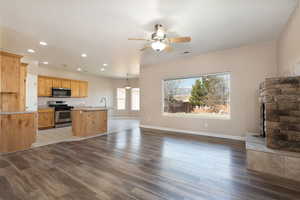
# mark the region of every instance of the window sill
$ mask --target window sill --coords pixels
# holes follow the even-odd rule
[[[162,115],[166,117],[170,117],[185,118],[191,118],[208,119],[212,119],[225,120],[229,120],[231,119],[230,115],[211,114],[205,114],[207,113],[199,114],[195,114],[179,113],[167,113],[163,112]]]

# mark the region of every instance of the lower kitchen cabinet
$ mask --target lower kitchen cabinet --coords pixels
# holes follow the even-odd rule
[[[39,109],[38,112],[38,128],[41,129],[51,128],[54,127],[54,110],[51,108],[46,108],[44,109]]]
[[[36,140],[37,126],[37,115],[36,111],[31,113],[11,114],[0,114],[0,152],[13,152],[15,151],[29,149]]]

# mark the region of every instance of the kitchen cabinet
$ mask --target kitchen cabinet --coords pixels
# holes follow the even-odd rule
[[[5,112],[9,112],[24,111],[25,107],[24,105],[25,97],[24,98],[25,93],[24,88],[25,90],[23,79],[26,73],[26,69],[22,70],[20,59],[23,57],[18,55],[0,51],[0,111]]]
[[[53,79],[47,77],[39,76],[38,79],[38,96],[44,97],[42,96],[47,97],[52,96]]]
[[[36,112],[31,112],[33,113],[13,114],[0,114],[0,152],[13,152],[15,151],[29,149],[31,146],[36,140],[36,135],[37,131],[36,122],[37,119]]]
[[[26,109],[26,87],[27,71],[27,65],[29,64],[22,63],[20,69],[20,79],[19,102],[19,106],[20,110],[25,111]]]
[[[20,60],[22,57],[17,55],[1,51],[0,52],[0,63],[1,61],[0,70],[0,75],[1,79],[0,80],[0,92],[3,93],[17,93],[19,92],[20,68],[21,63]]]
[[[62,80],[60,79],[53,78],[52,81],[52,87],[55,88],[62,88]]]
[[[84,81],[80,81],[79,86],[79,94],[80,92],[79,96],[82,97],[87,97],[88,95],[88,83]]]
[[[71,97],[78,98],[88,97],[88,82],[86,81],[72,80],[53,77],[42,76],[38,76],[38,96],[41,97],[47,97],[52,96],[52,88],[64,88],[71,89]]]
[[[51,108],[46,108],[42,109],[38,109],[38,128],[41,129],[50,128],[54,127],[54,110]]]
[[[61,87],[64,88],[70,89],[71,87],[71,80],[63,80],[65,79],[61,80]]]
[[[83,137],[95,135],[108,132],[107,131],[107,110],[88,109],[82,108],[83,109],[78,108],[80,109],[74,109],[72,112],[72,128],[73,134],[74,136]]]
[[[72,97],[79,97],[80,95],[80,88],[79,81],[72,80],[71,83],[71,91]]]

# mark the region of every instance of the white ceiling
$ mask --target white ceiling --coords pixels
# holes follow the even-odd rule
[[[205,52],[235,47],[250,43],[275,39],[279,35],[296,5],[298,0],[174,0],[68,0],[0,0],[0,13],[4,39],[3,48],[15,52],[25,54],[32,59],[49,62],[49,67],[56,67],[74,71],[78,66],[83,66],[85,71],[98,75],[117,77],[124,77],[128,73],[134,76],[138,76],[140,63],[153,63],[180,56],[187,50],[191,51],[193,55]],[[145,43],[140,41],[128,41],[127,37],[147,37],[152,30],[155,23],[160,23],[166,26],[170,32],[169,36],[191,36],[193,41],[189,44],[177,44],[174,51],[170,54],[162,53],[158,54],[148,50],[142,54],[139,50]],[[101,72],[100,68],[103,63],[109,63],[106,72]],[[38,45],[40,40],[45,41],[49,44],[46,48]],[[30,55],[25,51],[29,48],[34,49],[36,53]],[[84,52],[89,56],[83,59],[79,56]]]

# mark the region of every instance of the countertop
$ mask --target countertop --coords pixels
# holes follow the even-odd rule
[[[0,112],[0,115],[6,115],[17,114],[21,114],[34,113],[38,111],[20,111],[18,112]]]
[[[44,105],[46,106],[38,106],[38,109],[51,109],[49,108],[53,109],[55,108],[51,107]]]
[[[107,107],[75,107],[71,110],[78,111],[100,111],[103,110],[101,111],[105,110],[109,110],[109,108]]]

